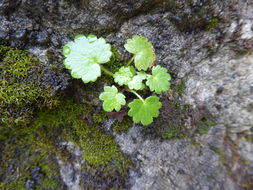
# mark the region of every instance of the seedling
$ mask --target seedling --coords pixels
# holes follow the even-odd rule
[[[123,66],[117,72],[113,73],[104,67],[103,64],[108,63],[112,54],[111,45],[107,43],[104,38],[98,38],[94,35],[90,35],[86,37],[83,35],[77,35],[74,40],[66,44],[63,48],[63,54],[65,57],[64,64],[67,69],[71,70],[71,75],[73,78],[82,79],[83,83],[95,82],[101,75],[101,71],[114,78],[115,83],[120,86],[127,86],[130,91],[138,97],[128,104],[129,109],[128,115],[132,117],[135,123],[141,123],[144,125],[148,125],[152,123],[154,118],[159,117],[159,110],[162,106],[159,97],[155,96],[150,96],[145,99],[136,91],[144,90],[147,86],[152,91],[159,94],[170,89],[170,84],[171,76],[168,74],[167,69],[160,66],[154,66],[155,58],[155,52],[151,43],[144,37],[135,35],[130,39],[129,38],[124,46],[127,51],[133,54],[133,57]],[[99,97],[103,102],[103,108],[106,112],[110,112],[114,110],[120,111],[122,106],[126,104],[125,95],[119,91],[115,85],[104,87],[104,92],[101,93]],[[151,70],[151,74],[149,74],[148,70]],[[130,65],[134,62],[134,66]]]

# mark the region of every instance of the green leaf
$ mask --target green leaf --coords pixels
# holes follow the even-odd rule
[[[138,70],[142,70],[146,71],[148,68],[152,66],[155,60],[155,54],[154,49],[152,45],[148,40],[148,39],[142,36],[133,35],[132,39],[128,39],[126,44],[124,46],[127,51],[133,54],[134,54],[134,58],[135,66]]]
[[[162,93],[161,92],[169,90],[170,86],[170,82],[169,81],[171,80],[171,76],[167,73],[167,69],[162,67],[158,65],[158,66],[152,68],[152,75],[149,75],[147,80],[146,85],[148,85],[151,91],[155,91],[158,94]]]
[[[154,118],[159,116],[159,110],[162,106],[161,102],[160,102],[158,97],[154,96],[151,96],[149,97],[143,101],[139,99],[135,99],[134,101],[129,104],[130,109],[128,113],[129,116],[133,117],[133,121],[136,123],[142,122],[141,123],[144,125],[148,125],[152,123]]]
[[[104,101],[103,104],[103,109],[108,112],[110,112],[114,110],[119,111],[121,109],[121,105],[125,105],[126,104],[125,97],[122,93],[118,93],[118,92],[117,88],[113,85],[112,87],[108,86],[105,86],[104,88],[104,92],[100,94],[99,99]]]
[[[121,67],[118,72],[117,71],[114,75],[114,81],[120,85],[122,86],[123,85],[127,85],[129,81],[131,81],[132,78],[136,72],[133,66],[129,66],[127,67]]]
[[[132,80],[128,83],[128,87],[131,89],[136,90],[143,90],[145,87],[145,83],[144,85],[143,80],[145,80],[147,76],[147,74],[143,72],[138,72],[138,74],[132,78]]]
[[[85,84],[91,81],[95,82],[94,81],[101,75],[101,70],[99,64],[103,64],[109,62],[110,58],[112,54],[110,44],[107,44],[104,38],[98,38],[93,35],[89,35],[87,38],[83,35],[77,35],[74,40],[66,44],[63,48],[63,54],[65,57],[64,64],[66,68],[71,70],[71,74],[73,78],[81,78]]]

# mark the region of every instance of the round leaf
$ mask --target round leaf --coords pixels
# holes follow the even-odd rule
[[[148,40],[148,39],[142,36],[133,35],[132,39],[128,39],[126,44],[124,46],[127,51],[133,54],[134,54],[134,58],[135,66],[138,70],[142,70],[146,71],[148,68],[152,66],[155,60],[155,54],[154,49],[152,45]]]
[[[87,38],[83,35],[77,35],[73,41],[66,44],[63,48],[63,54],[65,57],[64,64],[66,68],[71,70],[72,77],[77,78],[82,78],[83,82],[87,83],[91,81],[95,81],[101,74],[101,70],[99,64],[103,64],[109,61],[112,54],[110,45],[106,43],[105,39],[101,38],[98,39],[95,35],[89,35]]]
[[[125,97],[122,93],[118,93],[118,92],[117,88],[113,85],[112,87],[108,86],[105,86],[104,88],[104,92],[100,94],[99,99],[104,101],[103,104],[103,109],[108,112],[110,112],[114,110],[119,111],[121,109],[121,105],[125,105],[126,104]]]
[[[162,106],[161,102],[160,102],[158,97],[154,96],[151,96],[149,97],[143,101],[139,99],[135,99],[134,101],[129,104],[130,109],[128,113],[129,116],[133,117],[133,121],[136,123],[142,122],[141,123],[144,125],[148,125],[152,123],[154,118],[159,116],[159,110]]]

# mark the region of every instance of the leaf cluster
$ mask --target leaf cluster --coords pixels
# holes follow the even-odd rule
[[[114,82],[121,86],[127,86],[127,89],[138,97],[128,104],[129,109],[128,115],[132,117],[134,122],[137,123],[141,122],[144,125],[148,125],[152,123],[154,118],[159,117],[159,110],[162,106],[158,96],[151,96],[144,99],[136,91],[143,90],[148,87],[150,91],[159,94],[170,89],[170,83],[171,77],[167,71],[167,69],[160,66],[153,66],[156,58],[154,48],[147,38],[135,35],[130,39],[127,40],[124,46],[127,51],[133,55],[132,59],[114,73],[107,70],[102,64],[109,63],[112,53],[110,44],[107,44],[104,38],[98,38],[94,35],[90,35],[86,37],[82,35],[77,35],[73,41],[66,44],[63,49],[63,54],[65,57],[64,64],[66,68],[71,70],[71,74],[73,78],[78,78],[82,79],[84,83],[93,82],[100,76],[102,71],[114,78]],[[100,94],[99,98],[103,101],[103,108],[106,112],[110,112],[114,110],[120,111],[122,106],[126,105],[126,97],[114,86],[104,86],[104,92]],[[134,61],[134,66],[130,64]]]

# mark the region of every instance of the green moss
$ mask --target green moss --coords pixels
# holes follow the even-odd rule
[[[164,98],[163,101],[162,99],[164,105],[162,108],[161,113],[161,117],[160,119],[155,121],[155,123],[154,127],[152,127],[156,134],[165,139],[179,138],[183,138],[189,136],[191,134],[188,128],[187,129],[187,124],[189,116],[188,116],[192,111],[192,109],[187,105],[182,105],[178,99],[170,100]]]
[[[10,48],[4,45],[0,45],[0,71],[1,75],[0,86],[0,121],[5,124],[9,124],[14,125],[22,122],[26,122],[27,118],[30,117],[34,109],[34,105],[39,104],[41,105],[43,101],[46,102],[55,102],[51,96],[52,89],[46,87],[42,85],[43,70],[39,60],[31,56],[25,51],[17,49]]]
[[[120,159],[124,158],[119,148],[111,136],[104,133],[98,128],[95,126],[90,126],[85,124],[81,124],[79,125],[73,126],[72,130],[73,129],[79,137],[80,138],[78,142],[76,141],[77,144],[82,148],[84,152],[83,157],[89,164],[96,167],[101,166],[107,166],[109,165],[111,161]]]
[[[178,81],[180,82],[172,88],[174,96],[178,96],[181,97],[184,93],[186,89],[186,81],[182,79],[183,80]]]
[[[43,180],[40,185],[36,188],[37,190],[52,189],[52,190],[56,189],[58,185],[56,181],[51,180],[47,178],[43,179]]]
[[[107,120],[107,116],[105,112],[101,112],[103,113],[94,114],[93,117],[93,121],[96,123],[101,123]]]
[[[27,139],[27,135],[24,131],[20,129],[19,131],[15,131],[15,136],[1,143],[1,149],[0,172],[0,181],[2,189],[8,190],[19,189],[25,189],[26,184],[29,180],[32,182],[37,181],[39,184],[45,181],[58,185],[58,187],[62,187],[58,184],[59,178],[59,170],[54,158],[54,152],[49,149],[44,149],[43,151],[35,150],[34,149],[36,146],[38,140],[35,135],[32,139]],[[38,169],[38,176],[36,180],[34,177],[33,170]],[[38,189],[36,185],[31,187],[34,189]],[[33,135],[29,135],[30,138]],[[48,190],[51,188],[47,188]]]
[[[216,125],[215,119],[210,114],[206,113],[202,115],[200,120],[195,124],[196,132],[197,133],[203,135],[203,134],[207,134],[210,128],[211,127]]]
[[[217,148],[213,150],[215,153],[219,155],[219,159],[222,164],[224,164],[226,161],[225,156],[226,158],[226,155],[224,151],[218,148]]]
[[[161,133],[161,137],[165,139],[179,138],[183,138],[187,136],[181,132],[182,128],[179,126],[173,126],[173,125],[169,127],[165,127],[165,130]]]
[[[220,23],[220,19],[218,18],[215,18],[211,19],[211,21],[206,25],[205,29],[208,31],[212,29],[217,27]]]
[[[117,121],[116,120],[112,126],[113,132],[115,133],[119,133],[119,134],[123,132],[128,131],[128,130],[132,125],[133,127],[133,123],[131,118],[129,117],[124,117],[123,121],[121,122]]]
[[[242,134],[245,140],[249,142],[253,142],[253,132],[252,134],[253,128],[252,128],[250,129],[247,131],[246,131],[243,133]]]
[[[104,177],[107,177],[111,175],[125,176],[131,164],[130,160],[125,156],[121,153],[120,149],[116,143],[111,135],[105,133],[99,124],[107,119],[105,113],[99,113],[94,115],[90,121],[89,117],[91,112],[94,113],[95,111],[93,107],[89,105],[75,104],[71,101],[65,101],[64,104],[53,110],[47,110],[40,113],[38,118],[34,125],[38,132],[44,126],[50,126],[50,132],[52,133],[44,135],[48,137],[52,134],[59,137],[63,140],[71,141],[80,147],[83,151],[83,158],[88,162],[82,166],[87,172],[100,170],[102,167],[104,172]],[[61,152],[61,160],[66,154],[63,152]],[[81,118],[88,118],[84,119]]]
[[[247,135],[245,138],[245,140],[249,142],[253,142],[253,135]]]
[[[62,183],[60,178],[58,165],[56,160],[56,156],[64,161],[71,159],[70,153],[64,148],[60,148],[56,145],[63,141],[71,141],[80,147],[83,152],[83,157],[86,162],[82,164],[83,172],[88,173],[92,178],[96,179],[96,183],[103,183],[108,180],[118,180],[122,182],[126,179],[128,170],[131,166],[131,161],[123,154],[111,135],[105,133],[100,123],[105,119],[105,114],[97,114],[90,120],[90,112],[95,113],[95,108],[87,104],[76,104],[71,100],[63,100],[59,106],[53,109],[45,109],[38,113],[34,122],[28,128],[27,126],[16,128],[0,127],[0,134],[4,134],[0,142],[0,150],[2,153],[0,163],[0,187],[7,190],[16,189],[21,189],[25,187],[27,180],[32,179],[31,169],[39,166],[41,177],[34,189],[62,189]],[[7,169],[14,166],[15,172],[13,173]],[[17,179],[15,176],[19,176]]]

